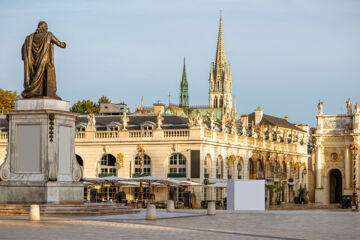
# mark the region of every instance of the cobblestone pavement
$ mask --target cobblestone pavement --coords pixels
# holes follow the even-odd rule
[[[353,213],[348,210],[314,210],[292,211],[268,211],[264,212],[246,211],[217,211],[217,216],[206,216],[204,210],[182,210],[180,214],[171,214],[158,210],[158,216],[163,217],[155,221],[144,220],[144,212],[130,218],[125,215],[93,217],[69,217],[57,218],[43,217],[40,222],[30,222],[24,217],[10,217],[0,216],[0,239],[50,239],[54,240],[61,239],[84,239],[88,240],[97,239],[159,239],[164,240],[191,239],[195,240],[202,239],[210,240],[215,239],[227,240],[236,239],[360,239],[360,213]]]

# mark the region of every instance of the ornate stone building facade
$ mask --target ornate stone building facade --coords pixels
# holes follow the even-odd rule
[[[212,117],[203,119],[199,116],[193,119],[176,116],[162,115],[137,115],[123,116],[99,115],[79,116],[76,125],[75,150],[77,159],[83,166],[85,177],[100,177],[110,175],[114,175],[125,178],[134,177],[139,174],[138,148],[141,144],[145,150],[144,173],[156,177],[166,177],[188,179],[201,183],[226,181],[228,179],[266,179],[268,184],[283,186],[285,190],[277,196],[284,202],[293,202],[296,190],[301,186],[307,186],[307,126],[290,124],[287,120],[265,115],[259,107],[254,113],[242,116],[241,120],[237,122],[219,121]],[[220,198],[221,193],[215,190],[207,191],[205,187],[193,188],[198,203],[204,199],[213,199]],[[1,161],[5,157],[7,143],[6,120],[2,118],[1,123],[3,129],[0,134],[0,151]],[[156,194],[156,200],[167,199],[167,193],[165,189],[159,189]],[[136,193],[128,191],[129,197],[135,198]]]
[[[313,190],[315,194],[315,202],[327,204],[340,202],[342,195],[352,195],[352,186],[354,157],[350,148],[351,144],[360,145],[360,108],[357,102],[353,112],[350,99],[346,102],[347,114],[327,115],[323,114],[323,104],[320,100],[318,107],[319,111],[317,117],[317,127],[313,130],[310,138],[314,145],[312,153],[312,162],[309,167],[313,170],[313,174],[309,174],[309,181],[314,182],[316,187]],[[359,158],[357,155],[357,182],[359,182]]]

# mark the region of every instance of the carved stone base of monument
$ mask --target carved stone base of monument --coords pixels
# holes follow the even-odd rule
[[[15,110],[8,113],[9,127],[9,141],[7,155],[5,161],[0,167],[0,203],[81,203],[83,198],[83,184],[79,182],[82,177],[82,170],[80,165],[76,161],[74,148],[75,124],[76,114],[69,112],[69,102],[53,99],[40,98],[42,99],[25,99],[17,100],[15,104]]]

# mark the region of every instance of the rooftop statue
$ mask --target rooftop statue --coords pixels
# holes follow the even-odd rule
[[[318,114],[321,115],[323,114],[323,103],[320,99],[318,105]]]
[[[352,113],[352,104],[350,98],[348,98],[347,102],[346,100],[347,114],[351,115]]]
[[[25,98],[30,98],[45,97],[58,99],[62,99],[56,95],[56,79],[54,61],[54,44],[62,48],[66,48],[66,43],[60,41],[50,32],[48,32],[48,27],[45,21],[40,21],[35,32],[26,37],[25,42],[22,47],[22,59],[24,62],[24,90],[21,95]]]

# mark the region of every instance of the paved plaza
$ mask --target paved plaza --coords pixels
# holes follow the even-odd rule
[[[145,220],[145,211],[138,214],[87,217],[43,217],[40,222],[29,222],[26,217],[12,217],[0,216],[0,239],[54,239],[84,239],[88,240],[97,239],[169,239],[173,240],[182,239],[204,239],[208,240],[215,239],[360,239],[360,213],[353,213],[348,210],[313,210],[291,211],[268,211],[264,212],[244,211],[217,211],[217,216],[207,216],[204,210],[184,210],[174,213],[168,213],[159,209],[157,213],[158,220],[152,221]]]

